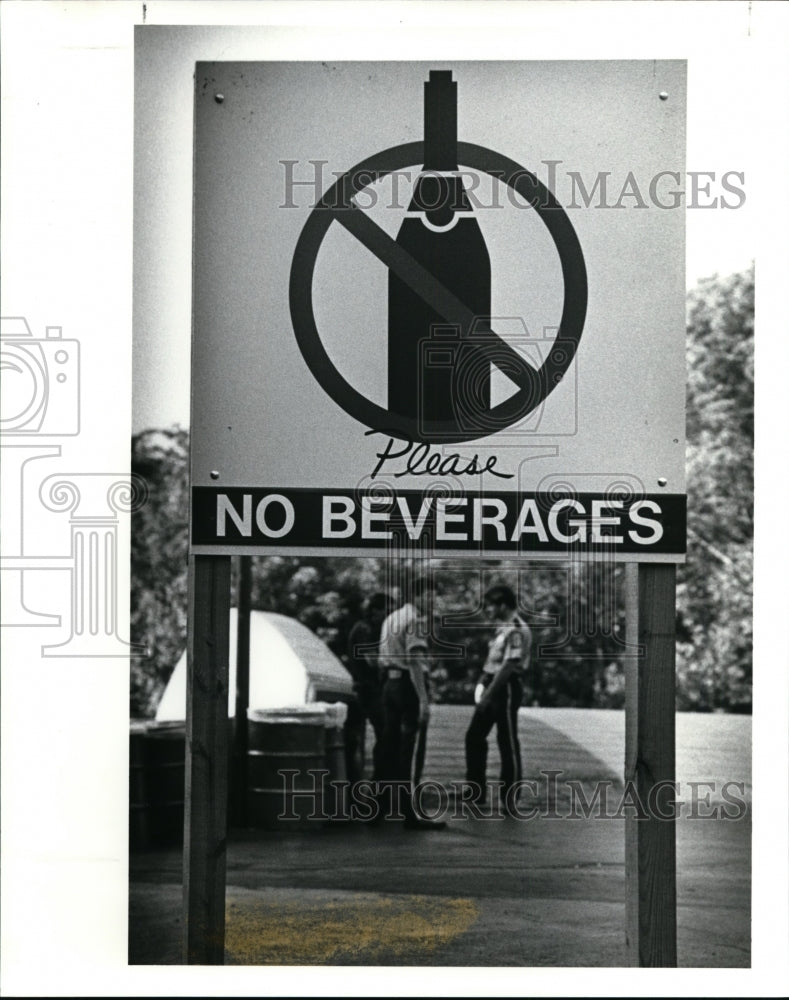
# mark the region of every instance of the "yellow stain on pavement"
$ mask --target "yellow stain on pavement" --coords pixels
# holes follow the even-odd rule
[[[391,964],[417,954],[431,953],[468,929],[480,914],[473,900],[414,895],[338,894],[333,897],[327,893],[327,898],[264,902],[259,897],[237,898],[228,903],[226,911],[226,963],[240,965]]]

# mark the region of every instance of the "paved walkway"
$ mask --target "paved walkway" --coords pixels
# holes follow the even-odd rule
[[[506,966],[619,966],[627,963],[624,932],[624,820],[620,818],[567,818],[572,809],[571,792],[559,785],[555,811],[565,818],[548,818],[543,784],[526,801],[538,814],[530,820],[452,818],[442,833],[408,832],[398,824],[335,823],[302,832],[233,831],[228,846],[226,964]],[[750,814],[738,820],[678,820],[678,964],[686,966],[748,966],[750,940]],[[542,769],[559,769],[589,795],[594,781],[607,781],[613,815],[621,792],[620,750],[623,731],[622,713],[523,709],[519,718],[527,776],[537,778]],[[179,963],[181,956],[181,852],[173,849],[131,855],[129,962],[147,964]],[[748,718],[687,716],[678,726],[678,761],[692,763],[694,780],[737,778],[750,787]],[[443,783],[462,777],[462,739],[470,709],[437,705],[432,721],[424,776]],[[495,777],[496,755],[493,738],[490,777]]]

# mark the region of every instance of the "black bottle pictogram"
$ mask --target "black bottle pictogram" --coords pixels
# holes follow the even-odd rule
[[[465,305],[472,315],[489,320],[491,290],[490,261],[484,240],[458,172],[457,147],[457,85],[450,71],[431,71],[424,93],[424,171],[418,176],[409,209],[397,236],[397,242]],[[490,408],[490,367],[468,327],[453,326],[403,281],[390,271],[388,309],[388,409],[416,421],[421,440],[442,438],[427,425],[437,421],[470,430]]]

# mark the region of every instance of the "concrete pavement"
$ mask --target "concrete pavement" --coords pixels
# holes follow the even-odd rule
[[[226,964],[508,966],[617,966],[626,964],[624,925],[624,819],[571,817],[571,792],[559,784],[554,818],[549,818],[543,784],[521,802],[535,806],[536,816],[529,820],[452,818],[443,832],[405,831],[400,824],[332,823],[302,832],[232,831],[228,848],[226,910]],[[680,819],[677,824],[679,965],[688,966],[748,966],[750,951],[750,813],[739,819]],[[527,777],[538,778],[542,769],[559,769],[589,796],[596,781],[609,781],[612,816],[622,789],[615,751],[622,714],[565,710],[552,726],[550,710],[523,710],[519,718]],[[131,855],[129,962],[147,964],[179,963],[181,959],[181,852],[172,849]],[[742,739],[746,720],[703,716],[703,754],[694,749],[691,757],[697,780],[733,777],[750,782],[748,743]],[[462,736],[471,710],[461,707],[435,706],[424,776],[443,783],[462,777]],[[493,738],[489,774],[495,778],[497,759]],[[690,718],[677,731],[697,732]],[[715,762],[724,761],[727,774],[716,775]]]

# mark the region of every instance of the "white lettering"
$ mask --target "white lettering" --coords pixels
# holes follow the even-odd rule
[[[465,506],[467,502],[466,496],[456,498],[436,498],[437,541],[450,540],[467,540],[467,532],[453,533],[447,529],[448,522],[463,522],[464,514],[449,514],[446,508],[450,506]]]
[[[375,504],[390,504],[391,497],[363,496],[361,500],[362,513],[361,528],[362,539],[391,539],[392,535],[391,531],[375,529],[372,525],[373,521],[389,520],[390,512],[386,511],[379,513],[374,513],[371,508]]]
[[[645,508],[656,514],[662,514],[660,506],[652,500],[641,500],[632,505],[629,512],[630,518],[635,525],[651,529],[652,533],[647,536],[643,536],[634,531],[628,532],[630,539],[638,544],[650,544],[658,542],[663,537],[663,525],[658,521],[653,519],[640,516],[640,510]]]
[[[295,523],[295,512],[291,500],[279,494],[270,494],[262,499],[257,505],[256,514],[256,523],[261,532],[268,537],[275,538],[280,538],[289,533]],[[266,519],[266,512],[271,504],[280,504],[284,512],[284,524],[279,528],[271,528]]]
[[[592,507],[591,538],[592,542],[603,542],[611,544],[619,544],[624,541],[623,537],[614,533],[603,535],[600,529],[604,526],[618,527],[621,522],[620,516],[608,517],[603,516],[603,511],[612,510],[623,506],[622,501],[614,500],[605,501],[593,500]]]
[[[506,504],[501,499],[493,498],[475,498],[473,505],[473,540],[478,541],[482,539],[483,525],[495,526],[497,541],[506,541],[506,530],[503,521],[507,512]],[[494,509],[496,513],[484,515],[483,511],[485,507]]]
[[[243,494],[243,513],[240,517],[227,496],[219,493],[216,498],[217,502],[216,515],[216,531],[217,537],[226,537],[226,521],[228,515],[241,535],[250,538],[252,531],[251,515],[252,511],[252,499],[251,494]]]
[[[352,499],[346,496],[323,496],[322,538],[347,538],[353,535],[355,529],[355,525],[352,515],[354,508],[354,503]],[[345,523],[342,527],[335,529],[333,523],[338,520]]]
[[[398,495],[397,500],[397,504],[403,519],[409,538],[413,540],[419,537],[423,529],[432,504],[432,497],[427,497],[423,499],[416,522],[414,524],[406,498]]]
[[[549,529],[554,538],[561,542],[570,543],[577,541],[586,542],[586,527],[584,522],[573,519],[568,520],[568,527],[576,529],[573,535],[565,535],[558,526],[558,515],[564,508],[571,508],[582,514],[586,513],[583,506],[579,501],[572,498],[565,498],[555,502],[552,506],[548,516]]]
[[[514,542],[519,541],[522,535],[526,533],[535,533],[541,542],[548,542],[548,536],[543,525],[535,499],[528,498],[524,501],[520,511],[519,516],[510,540]],[[529,518],[531,518],[533,523],[529,524]]]

